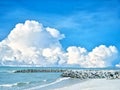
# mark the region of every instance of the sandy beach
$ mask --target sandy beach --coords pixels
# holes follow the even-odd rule
[[[103,79],[91,79],[93,80],[88,80],[84,82],[79,83],[69,86],[67,86],[62,88],[54,89],[57,90],[120,90],[120,79],[109,80]]]

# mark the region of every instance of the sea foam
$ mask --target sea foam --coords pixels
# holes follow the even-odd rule
[[[46,87],[52,85],[53,85],[62,81],[69,79],[71,77],[65,77],[63,78],[59,78],[53,82],[46,84],[35,87],[29,88],[24,90],[34,90]]]
[[[28,84],[30,84],[30,82],[16,82],[18,83],[6,84],[1,84],[0,87],[11,87],[18,86],[18,87]]]

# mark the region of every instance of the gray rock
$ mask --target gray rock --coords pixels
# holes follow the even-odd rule
[[[98,79],[102,78],[111,79],[120,79],[120,70],[65,70],[67,71],[63,72],[61,76],[64,77],[78,78],[81,79]]]

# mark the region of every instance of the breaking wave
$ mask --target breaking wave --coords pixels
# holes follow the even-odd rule
[[[55,81],[48,84],[41,85],[36,87],[28,88],[30,89],[24,89],[27,90],[33,90],[42,88],[55,84],[68,79],[71,77],[63,77],[65,78],[60,78]]]
[[[18,87],[26,85],[32,83],[30,82],[17,82],[19,83],[7,84],[1,84],[0,87],[11,87],[18,86]]]

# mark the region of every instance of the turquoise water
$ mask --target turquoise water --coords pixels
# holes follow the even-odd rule
[[[68,85],[72,83],[70,82],[74,82],[78,80],[75,80],[67,78],[62,78],[61,76],[61,72],[57,73],[59,72],[46,72],[30,73],[14,73],[15,70],[30,69],[51,69],[49,68],[54,69],[81,69],[79,68],[67,68],[63,67],[65,68],[51,67],[43,67],[45,68],[41,67],[5,67],[1,66],[0,69],[0,90],[49,90],[51,86],[52,87],[55,87],[56,85],[61,87],[61,85],[63,85],[68,84]],[[112,68],[109,68],[105,70],[111,69]]]
[[[57,82],[56,81],[61,79],[61,78],[60,74],[62,73],[52,73],[54,72],[50,73],[51,72],[47,73],[49,72],[45,73],[44,72],[38,73],[12,73],[16,70],[27,69],[29,68],[23,67],[0,67],[0,90],[17,90],[28,89],[36,86],[40,86],[49,84],[53,82]],[[44,69],[42,68],[32,68],[35,69]]]

